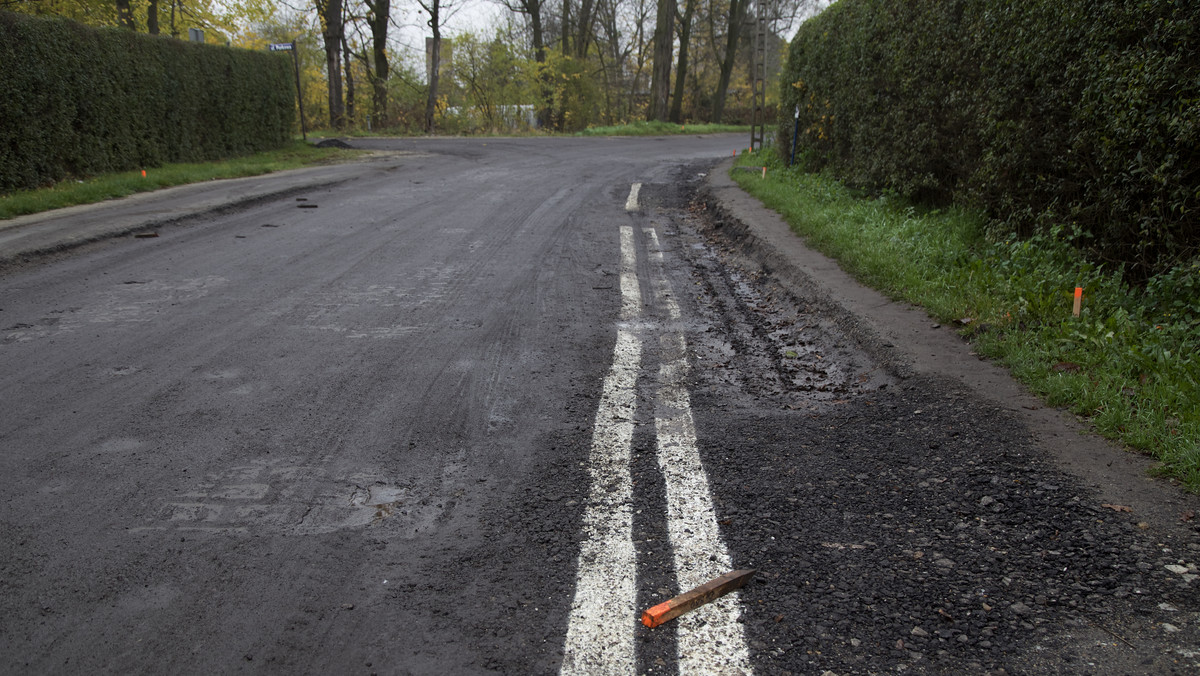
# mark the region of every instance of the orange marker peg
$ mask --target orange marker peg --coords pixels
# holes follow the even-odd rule
[[[762,167],[762,178],[765,179],[767,171],[767,169],[764,165],[764,167]]]
[[[743,586],[756,573],[752,568],[734,571],[721,576],[643,612],[642,623],[649,628],[653,628],[703,605],[713,601]]]
[[[1082,287],[1076,287],[1074,293],[1073,316],[1077,317],[1080,316],[1081,308],[1081,304],[1083,291]]]
[[[141,174],[144,179],[146,176],[146,172],[143,168],[143,170],[141,170]]]

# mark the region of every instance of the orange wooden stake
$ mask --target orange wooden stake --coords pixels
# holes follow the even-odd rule
[[[762,178],[765,179],[767,171],[767,168],[764,166],[762,169]]]
[[[744,569],[730,572],[643,612],[642,621],[645,626],[653,628],[713,601],[743,586],[755,573],[755,569]]]
[[[1080,317],[1082,296],[1083,291],[1082,287],[1076,287],[1074,293],[1073,316]]]

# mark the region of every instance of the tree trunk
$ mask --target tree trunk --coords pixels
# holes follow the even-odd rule
[[[130,0],[116,0],[118,25],[132,31],[136,31]]]
[[[562,4],[561,25],[561,43],[560,45],[562,56],[569,56],[570,16],[570,0],[563,0]]]
[[[577,23],[577,27],[575,41],[575,53],[577,57],[581,59],[587,56],[587,52],[590,45],[595,8],[593,0],[581,0]]]
[[[147,8],[147,33],[154,35],[159,35],[158,14],[158,0],[149,0]]]
[[[372,80],[373,94],[373,114],[377,128],[384,128],[389,124],[387,93],[387,83],[389,76],[389,64],[386,51],[387,37],[390,15],[390,0],[376,0],[368,5],[371,13],[368,20],[372,34],[374,73]]]
[[[341,64],[341,47],[343,39],[343,0],[316,0],[322,24],[322,35],[326,56],[326,63],[328,78],[328,96],[330,124],[334,129],[342,129],[345,123],[345,110],[343,100]]]
[[[651,121],[663,121],[667,120],[670,85],[671,66],[673,49],[675,0],[658,0],[658,10],[654,36],[653,63],[650,106],[647,119]]]
[[[676,123],[682,123],[682,103],[684,98],[685,80],[688,68],[689,50],[689,45],[696,0],[687,0],[679,34],[680,42],[679,60],[676,69],[674,95],[671,103],[669,119]]]
[[[542,20],[540,0],[526,0],[525,5],[528,9],[528,13],[530,17],[535,60],[539,65],[541,96],[541,106],[537,113],[539,127],[543,129],[549,128],[552,116],[552,108],[553,90],[550,80],[550,74],[543,69],[547,59],[544,31]]]
[[[714,97],[711,122],[715,124],[721,123],[724,109],[725,100],[735,60],[742,26],[744,22],[749,0],[730,0],[730,14],[726,40],[726,50],[722,60],[718,85]]]
[[[352,70],[351,53],[343,36],[342,52],[344,61],[346,105],[346,116],[348,124],[354,124],[356,117],[355,86],[355,82]]]
[[[440,0],[431,0],[425,8],[431,14],[428,24],[432,31],[433,35],[431,42],[431,53],[429,57],[430,70],[428,75],[429,83],[425,114],[425,121],[424,128],[426,133],[432,133],[435,128],[434,122],[440,74],[441,35],[440,30]]]

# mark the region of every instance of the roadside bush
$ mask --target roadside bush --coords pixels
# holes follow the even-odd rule
[[[1101,261],[1125,263],[1125,273],[1136,283],[1194,260],[1200,246],[1200,4],[1173,0],[1031,0],[1019,3],[953,0],[913,4],[899,0],[842,0],[802,26],[791,46],[781,85],[783,108],[800,108],[799,153],[810,169],[828,169],[844,180],[874,191],[891,190],[930,204],[956,202],[986,210],[997,232],[1026,236],[1065,224],[1074,244]],[[781,151],[790,148],[793,121],[784,117],[780,125]]]
[[[0,191],[33,188],[65,178],[179,162],[211,160],[280,147],[291,138],[295,121],[295,92],[289,56],[182,42],[171,38],[135,34],[127,30],[90,28],[65,20],[0,12],[0,137]]]

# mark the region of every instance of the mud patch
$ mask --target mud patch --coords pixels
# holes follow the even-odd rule
[[[896,384],[896,378],[826,317],[827,313],[793,294],[767,271],[742,257],[714,234],[716,225],[701,202],[691,201],[687,209],[675,209],[663,215],[671,220],[657,225],[676,250],[669,253],[682,259],[692,278],[674,283],[700,320],[689,336],[695,372],[708,388],[733,385],[747,397],[743,403],[761,406],[764,399],[785,410],[805,410],[845,404],[852,398],[883,390]],[[680,169],[681,182],[699,174],[693,166]]]

